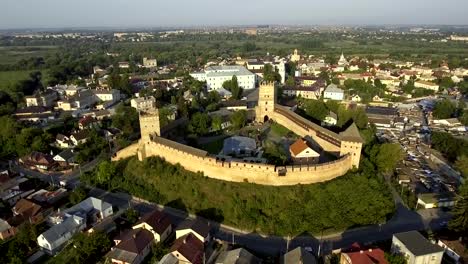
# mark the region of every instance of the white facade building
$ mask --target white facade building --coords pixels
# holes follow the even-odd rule
[[[406,257],[408,264],[440,264],[444,253],[444,251],[441,247],[430,242],[417,231],[408,231],[410,232],[398,233],[393,235],[392,243],[391,252],[395,254],[401,254]]]
[[[135,108],[138,112],[139,111],[147,109],[151,109],[155,107],[156,101],[154,97],[152,96],[148,96],[150,97],[145,97],[135,98],[131,99],[131,107]]]
[[[200,81],[206,81],[208,91],[220,89],[225,81],[231,80],[234,75],[236,76],[238,81],[238,85],[244,89],[254,89],[256,81],[255,74],[249,71],[245,67],[239,66],[211,66],[206,68],[204,72],[194,73],[189,74],[194,78]]]
[[[344,98],[344,91],[336,86],[335,84],[331,84],[325,89],[324,94],[324,98],[328,99],[337,100],[343,100]]]

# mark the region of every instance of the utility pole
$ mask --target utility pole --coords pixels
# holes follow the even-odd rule
[[[289,252],[289,245],[290,239],[290,235],[288,235],[287,240],[286,249],[286,253]]]
[[[232,244],[234,245],[235,244],[234,237],[234,233],[232,233]]]

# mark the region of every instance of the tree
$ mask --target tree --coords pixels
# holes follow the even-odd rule
[[[211,127],[213,131],[220,131],[222,128],[222,117],[218,115],[216,115],[212,117],[212,120]]]
[[[232,79],[230,80],[225,81],[223,84],[223,88],[224,88],[232,93],[232,99],[240,99],[240,98],[242,94],[242,89],[240,86],[239,88],[237,76],[233,75]]]
[[[275,71],[272,65],[270,64],[266,64],[263,69],[263,80],[267,82],[279,82],[281,79],[281,77],[279,73]]]
[[[113,176],[116,172],[116,169],[112,163],[108,161],[104,161],[100,163],[97,169],[96,176],[96,182],[99,184],[103,184],[107,183],[108,184]]]
[[[398,254],[385,253],[385,258],[389,263],[390,264],[406,264],[407,262],[407,260],[404,255]]]
[[[381,145],[375,145],[372,147],[370,159],[376,166],[380,172],[387,173],[394,171],[396,165],[403,157],[403,153],[401,148],[399,144],[385,143]]]
[[[70,194],[69,199],[72,204],[77,204],[86,198],[87,195],[85,189],[81,186],[77,188]]]
[[[199,135],[204,135],[208,133],[211,122],[209,115],[205,113],[196,112],[191,118],[189,122],[188,128],[189,132]]]
[[[125,217],[128,222],[133,225],[134,224],[138,221],[139,217],[139,215],[138,211],[132,208],[130,208],[125,211]]]
[[[237,111],[232,114],[230,119],[233,127],[235,128],[233,129],[240,129],[245,126],[245,125],[247,121],[247,112],[244,110],[240,110],[238,111]]]
[[[468,180],[468,157],[467,155],[463,155],[458,157],[455,163],[455,167],[460,171],[463,177],[465,177],[466,180]]]
[[[450,229],[460,233],[467,237],[468,231],[468,184],[464,183],[460,188],[458,200],[452,212],[452,218],[448,225]]]
[[[438,119],[444,119],[451,118],[455,112],[456,111],[456,107],[450,100],[446,99],[443,100],[439,101],[438,101],[435,106],[433,112],[433,116]]]
[[[316,100],[308,100],[304,99],[303,107],[305,111],[306,114],[312,118],[318,121],[323,121],[327,115],[328,115],[329,111],[326,106],[322,101]]]

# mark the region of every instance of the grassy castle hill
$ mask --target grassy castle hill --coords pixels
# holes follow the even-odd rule
[[[258,185],[250,183],[236,183],[217,180],[206,177],[201,173],[189,172],[179,165],[172,165],[157,157],[150,157],[141,162],[135,157],[115,162],[102,162],[94,172],[83,175],[82,179],[85,183],[112,190],[123,190],[143,199],[177,208],[248,231],[253,231],[266,234],[289,235],[339,231],[358,226],[380,223],[392,215],[395,209],[391,195],[383,179],[379,177],[372,164],[366,160],[360,170],[349,172],[344,176],[325,183],[279,187]]]

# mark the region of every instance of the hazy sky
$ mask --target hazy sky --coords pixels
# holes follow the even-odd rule
[[[468,0],[311,0],[176,0],[0,0],[0,28],[5,29],[9,28],[72,27],[109,27],[172,26],[229,25],[276,24],[314,24],[324,25],[349,24],[468,24]]]

